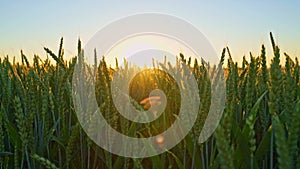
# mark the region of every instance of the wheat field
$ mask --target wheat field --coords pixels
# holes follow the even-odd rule
[[[62,38],[57,54],[53,53],[49,48],[44,48],[50,58],[43,60],[36,55],[31,63],[21,51],[21,62],[9,61],[9,56],[0,58],[0,168],[27,168],[31,169],[48,168],[57,168],[74,169],[78,168],[105,169],[129,169],[133,168],[156,169],[181,169],[236,168],[287,169],[300,168],[300,70],[298,58],[293,59],[286,53],[282,53],[270,33],[273,51],[267,51],[262,44],[260,56],[251,56],[249,60],[243,59],[241,68],[232,58],[228,47],[223,49],[219,65],[215,66],[197,60],[193,61],[182,54],[178,57],[177,65],[159,64],[165,68],[180,72],[180,63],[188,66],[195,77],[198,85],[201,100],[198,117],[194,126],[187,136],[178,145],[162,154],[146,158],[126,158],[115,155],[97,146],[86,134],[78,121],[74,108],[72,96],[72,77],[75,65],[79,61],[84,68],[84,75],[96,81],[96,91],[97,101],[103,115],[113,128],[122,133],[135,137],[145,137],[158,134],[165,130],[173,123],[180,108],[180,94],[173,78],[160,71],[154,69],[143,72],[133,80],[130,90],[131,103],[139,109],[148,109],[145,105],[140,105],[152,89],[158,88],[164,91],[168,100],[165,111],[157,120],[147,124],[140,124],[129,121],[119,114],[113,102],[110,90],[110,85],[116,68],[107,67],[104,56],[98,60],[97,55],[94,59],[100,61],[98,67],[91,67],[82,63],[83,57],[80,39],[78,43],[77,56],[68,61],[64,60],[63,43]],[[218,66],[225,70],[226,86],[226,106],[219,126],[210,138],[201,144],[197,141],[209,110],[211,95],[211,83],[216,79],[210,78],[209,74],[218,70]],[[125,67],[120,75],[130,74],[132,67],[125,63]],[[271,63],[266,62],[267,55],[273,57]],[[280,59],[285,59],[285,64],[280,66]],[[114,140],[114,144],[118,144],[118,140]]]

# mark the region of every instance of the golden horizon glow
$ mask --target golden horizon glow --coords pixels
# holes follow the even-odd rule
[[[124,39],[118,42],[111,48],[105,53],[108,63],[112,65],[116,58],[121,61],[125,58],[129,58],[135,55],[140,52],[147,50],[151,51],[153,49],[164,51],[167,53],[162,52],[167,58],[167,62],[175,63],[176,59],[174,56],[178,56],[181,52],[187,57],[191,56],[195,58],[196,54],[184,44],[172,38],[156,34],[142,34],[140,35],[135,35]],[[151,63],[151,60],[147,60],[147,58],[142,58],[138,59],[135,59],[135,61],[139,62],[138,65],[144,65],[140,62],[144,62]],[[153,56],[155,61],[164,62],[164,56]],[[167,55],[171,54],[172,56]]]

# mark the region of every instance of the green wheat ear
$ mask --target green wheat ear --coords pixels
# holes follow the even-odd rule
[[[248,74],[246,86],[246,116],[248,116],[255,102],[256,98],[256,77],[257,73],[255,57],[254,59],[250,52],[251,60],[248,70]]]
[[[289,123],[288,138],[287,145],[288,143],[288,149],[290,154],[290,158],[291,166],[293,166],[300,165],[300,161],[297,161],[297,155],[299,158],[299,148],[297,145],[297,144],[299,140],[300,126],[299,128],[300,114],[300,102],[298,99],[297,103],[294,104],[294,109],[292,109],[291,120]]]
[[[285,169],[290,168],[289,158],[289,154],[288,149],[287,142],[283,125],[282,124],[280,121],[278,116],[274,116],[273,118],[273,122],[275,133],[275,139],[277,153],[278,157],[279,167],[281,169]]]
[[[31,156],[33,157],[32,158],[38,161],[39,162],[48,169],[58,169],[58,167],[56,167],[56,165],[47,159],[43,158],[45,157],[40,157],[39,155],[35,154]]]
[[[260,58],[260,60],[259,65],[260,63],[259,71],[258,88],[258,95],[261,95],[263,92],[268,91],[269,73],[268,71],[266,59],[266,50],[264,45],[262,45],[261,54],[259,58]],[[268,107],[267,103],[268,99],[268,94],[266,94],[263,100],[260,105],[260,110],[259,108],[258,116],[260,124],[262,127],[263,132],[266,132],[268,125],[268,121],[269,121],[267,116],[268,112]]]
[[[74,128],[71,133],[71,135],[68,141],[66,149],[66,160],[68,168],[70,165],[70,163],[73,158],[75,154],[75,152],[73,151],[76,147],[77,142],[75,142],[79,140],[80,132],[80,126],[78,123]]]
[[[24,149],[27,145],[29,142],[28,133],[26,129],[27,129],[27,118],[24,114],[22,109],[22,105],[19,97],[16,96],[14,100],[15,111],[16,121],[20,138],[22,141],[22,148]]]

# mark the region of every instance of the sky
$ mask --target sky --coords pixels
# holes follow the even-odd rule
[[[239,62],[244,55],[249,59],[249,52],[256,56],[260,54],[261,45],[265,44],[267,48],[267,54],[269,59],[273,56],[271,50],[269,36],[269,32],[272,32],[282,52],[287,52],[292,58],[300,56],[300,24],[299,20],[300,16],[300,1],[257,0],[247,1],[235,1],[231,0],[223,1],[188,1],[170,0],[160,1],[156,0],[148,1],[135,0],[119,1],[114,0],[108,1],[95,0],[85,1],[68,0],[64,1],[55,0],[49,1],[18,1],[0,0],[0,57],[2,58],[7,55],[19,57],[21,48],[30,60],[36,54],[45,59],[46,54],[42,47],[48,47],[56,53],[58,49],[60,38],[64,37],[65,58],[69,58],[76,55],[77,43],[79,37],[82,41],[83,45],[88,42],[93,35],[102,28],[113,21],[130,15],[147,12],[154,12],[163,13],[179,17],[191,23],[201,31],[208,39],[218,54],[221,54],[222,48],[227,46],[231,49],[232,57]]]

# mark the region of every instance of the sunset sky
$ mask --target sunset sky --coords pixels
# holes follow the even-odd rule
[[[262,43],[267,46],[268,57],[271,58],[270,47],[269,32],[272,31],[282,51],[290,54],[293,58],[300,55],[300,16],[300,1],[273,1],[269,0],[259,1],[213,1],[209,2],[177,1],[172,0],[160,1],[156,0],[148,1],[133,0],[123,1],[101,1],[97,0],[87,1],[62,1],[54,0],[45,2],[39,1],[18,1],[0,0],[0,56],[2,59],[5,55],[14,56],[18,56],[22,48],[24,52],[31,59],[35,53],[45,59],[46,54],[43,50],[43,47],[48,47],[56,52],[58,47],[60,38],[64,36],[65,58],[76,55],[77,39],[80,37],[84,45],[96,32],[106,25],[115,20],[129,15],[146,12],[156,12],[168,14],[182,18],[196,26],[209,40],[219,55],[223,47],[229,46],[235,59],[239,62],[243,55],[249,57],[250,50],[255,55],[259,55]]]

